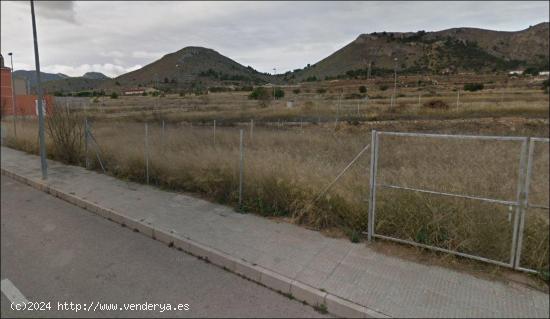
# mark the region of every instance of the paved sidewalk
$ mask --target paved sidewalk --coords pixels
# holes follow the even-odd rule
[[[57,190],[103,206],[131,220],[147,224],[154,229],[163,230],[175,237],[186,238],[239,260],[244,260],[255,266],[292,280],[293,286],[313,287],[326,293],[321,301],[327,304],[329,311],[338,308],[332,301],[334,296],[368,308],[367,315],[402,317],[549,317],[549,295],[517,284],[512,285],[480,279],[470,275],[439,267],[419,264],[375,252],[364,244],[353,244],[346,240],[327,238],[319,233],[286,223],[280,223],[250,214],[235,213],[231,208],[188,196],[159,190],[152,187],[126,182],[81,168],[49,161],[49,172],[48,185]],[[2,170],[40,182],[39,157],[2,147]],[[263,283],[278,290],[286,291],[286,286],[279,289],[268,283]],[[295,296],[300,299],[300,291],[295,291]]]

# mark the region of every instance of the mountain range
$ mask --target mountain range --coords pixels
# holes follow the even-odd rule
[[[473,28],[456,28],[432,32],[421,31],[413,32],[377,32],[359,35],[355,40],[322,60],[303,68],[276,75],[258,72],[250,66],[245,66],[209,48],[190,46],[169,54],[139,69],[111,79],[100,73],[90,72],[81,77],[71,77],[61,74],[44,74],[45,87],[49,92],[56,91],[69,92],[77,90],[101,89],[107,91],[119,91],[131,87],[155,87],[167,91],[174,91],[203,89],[214,86],[230,86],[239,87],[271,83],[278,84],[331,79],[336,78],[351,78],[365,76],[368,71],[374,76],[392,74],[395,68],[402,74],[433,74],[467,72],[498,72],[524,68],[549,69],[549,22],[544,22],[520,31],[510,32],[488,30]]]

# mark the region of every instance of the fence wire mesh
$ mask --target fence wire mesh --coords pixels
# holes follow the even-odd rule
[[[548,207],[548,150],[529,151],[528,144],[535,145],[536,140],[519,137],[495,137],[379,132],[375,134],[377,154],[373,157],[376,176],[370,182],[375,185],[373,210],[369,216],[373,219],[371,232],[372,236],[420,246],[514,268],[523,268],[518,265],[522,249],[529,252],[524,252],[525,269],[548,270],[548,214],[537,214],[528,211]],[[528,166],[547,173],[528,174]],[[534,196],[531,200],[526,199],[530,189]],[[523,243],[524,234],[529,236]],[[544,204],[534,204],[538,201]]]

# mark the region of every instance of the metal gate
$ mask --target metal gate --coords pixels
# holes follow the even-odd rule
[[[538,149],[542,145],[548,146],[549,139],[542,138],[405,133],[372,131],[368,231],[368,241],[379,238],[412,245],[530,272],[538,270],[522,266],[522,256],[525,252],[525,229],[528,218],[548,221],[548,196],[539,196],[539,202],[531,204],[529,195],[534,187],[531,182],[535,165],[540,172],[541,167],[548,175],[548,157]],[[426,161],[441,155],[445,159],[436,163],[432,171]],[[529,246],[540,247],[532,242],[541,236],[527,239]],[[475,248],[483,246],[486,250],[481,253]],[[476,188],[482,189],[482,195],[474,193]],[[383,144],[397,142],[397,147]],[[536,215],[531,210],[545,211]],[[419,172],[419,167],[425,168],[424,173]],[[544,252],[548,256],[547,245]],[[545,199],[544,203],[540,202],[541,197]],[[411,181],[406,181],[408,175]],[[480,244],[485,240],[490,242]]]

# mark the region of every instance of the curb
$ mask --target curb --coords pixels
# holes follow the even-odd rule
[[[139,232],[147,236],[213,264],[273,290],[318,308],[324,309],[336,316],[347,318],[391,318],[380,312],[346,300],[321,290],[284,276],[258,265],[249,262],[243,259],[238,259],[223,252],[196,242],[189,238],[180,238],[171,230],[156,228],[142,220],[135,220],[125,216],[111,209],[103,207],[96,203],[88,201],[72,194],[65,193],[41,180],[24,176],[1,167],[1,174],[9,177],[89,211],[109,220]]]

